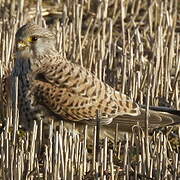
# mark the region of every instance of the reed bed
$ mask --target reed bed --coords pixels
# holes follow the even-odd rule
[[[180,53],[180,15],[178,0],[166,1],[124,0],[104,0],[100,1],[92,0],[72,1],[68,0],[46,1],[0,0],[0,87],[1,91],[0,106],[0,120],[2,124],[0,139],[0,179],[7,179],[128,179],[160,179],[175,180],[180,178],[180,128],[169,128],[154,131],[150,134],[137,125],[133,127],[131,133],[121,133],[118,126],[110,130],[113,134],[110,138],[103,133],[105,127],[90,127],[83,124],[80,129],[77,124],[66,124],[66,122],[52,122],[49,126],[45,145],[43,134],[42,122],[38,125],[35,121],[32,133],[19,130],[19,124],[17,107],[12,110],[12,103],[9,94],[9,81],[8,77],[14,64],[14,53],[15,33],[20,26],[32,20],[41,25],[50,28],[56,35],[56,42],[58,51],[69,60],[87,68],[94,73],[102,80],[121,92],[126,94],[140,104],[171,106],[175,109],[180,109]],[[4,80],[8,86],[4,87]]]

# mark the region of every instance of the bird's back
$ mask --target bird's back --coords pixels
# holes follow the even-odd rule
[[[55,57],[51,56],[45,58],[55,58],[57,63],[49,64],[45,64],[40,68],[37,71],[33,72],[34,81],[33,82],[33,88],[34,94],[40,103],[55,113],[61,115],[64,119],[76,121],[84,120],[90,119],[91,120],[96,118],[96,111],[99,110],[103,120],[104,125],[110,123],[114,117],[125,114],[135,116],[139,114],[139,106],[129,99],[123,94],[121,94],[105,83],[100,80],[93,74],[86,69],[78,65],[65,60],[61,56]],[[43,62],[46,60],[40,60]]]

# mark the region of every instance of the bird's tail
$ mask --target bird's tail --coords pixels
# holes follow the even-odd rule
[[[164,107],[155,107],[151,106],[150,108],[149,106],[148,117],[149,127],[152,128],[157,128],[166,126],[171,125],[176,125],[180,124],[180,111]],[[125,131],[131,131],[131,130],[133,126],[138,124],[143,128],[145,127],[146,113],[146,106],[139,106],[141,107],[140,112],[141,110],[141,114],[135,117],[131,116],[119,116],[115,118],[111,124],[112,126],[118,123],[119,125],[120,130]]]

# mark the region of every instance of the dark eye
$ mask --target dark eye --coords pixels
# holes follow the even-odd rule
[[[32,36],[31,40],[32,38],[32,41],[37,41],[38,37],[36,36]]]

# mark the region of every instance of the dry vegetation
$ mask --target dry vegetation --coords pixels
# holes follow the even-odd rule
[[[49,128],[49,134],[46,145],[42,146],[42,126],[35,123],[33,132],[21,132],[18,128],[18,113],[12,116],[11,101],[8,96],[9,90],[8,86],[4,89],[3,83],[4,81],[3,76],[7,76],[10,72],[13,66],[14,60],[13,50],[15,33],[20,26],[31,20],[48,27],[56,34],[57,46],[58,50],[71,61],[78,63],[94,72],[98,77],[112,86],[121,92],[126,94],[140,104],[145,104],[169,106],[180,110],[180,38],[179,34],[180,30],[180,7],[178,7],[178,0],[154,0],[150,1],[144,0],[86,0],[82,1],[74,0],[52,0],[42,2],[17,0],[0,0],[0,57],[1,97],[0,104],[1,112],[0,121],[6,126],[1,128],[0,141],[0,179],[102,179],[160,179],[175,180],[180,178],[180,129],[175,129],[167,128],[166,131],[155,131],[148,137],[139,126],[134,127],[131,134],[126,133],[120,136],[117,125],[116,129],[111,129],[114,133],[114,141],[110,142],[107,137],[98,142],[96,128],[92,128],[93,134],[93,146],[90,146],[87,140],[89,127],[83,127],[83,133],[78,133],[75,129],[73,124],[70,130],[65,128],[63,122],[58,123],[60,124],[58,131],[53,130],[53,121]]]

